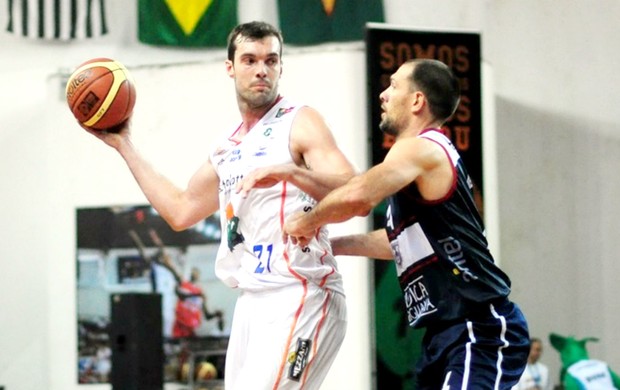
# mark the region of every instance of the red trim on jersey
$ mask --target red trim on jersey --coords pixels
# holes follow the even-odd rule
[[[449,199],[453,194],[456,191],[458,179],[458,176],[455,163],[452,159],[449,152],[444,146],[444,145],[435,140],[431,138],[425,137],[421,137],[435,143],[440,146],[445,153],[451,165],[453,176],[451,188],[449,190],[446,195],[441,198],[435,200],[431,200],[419,199],[419,202],[425,204],[438,204],[443,202]],[[425,129],[420,135],[427,132],[432,131],[436,131],[441,133],[445,135],[444,131],[439,129]]]
[[[283,180],[282,185],[281,201],[280,214],[280,221],[281,229],[283,232],[284,218],[284,208],[286,200],[286,190],[287,182]],[[290,260],[287,252],[285,247],[284,252],[284,257],[286,261],[289,272],[296,278],[301,281],[306,282],[306,279],[291,268]]]
[[[296,327],[298,321],[305,304],[305,299],[307,295],[308,290],[307,286],[307,282],[304,278],[303,280],[301,280],[303,288],[303,292],[300,303],[295,314],[295,316],[290,328],[289,334],[287,338],[286,345],[282,358],[275,383],[274,384],[273,389],[276,390],[278,387],[286,364],[288,360],[288,356],[293,337]],[[290,263],[287,251],[285,250],[283,253],[284,257],[288,265]],[[297,277],[296,273],[293,274]]]
[[[301,282],[303,288],[303,292],[300,303],[295,314],[295,316],[290,328],[289,334],[287,338],[286,345],[275,382],[273,388],[275,390],[278,388],[286,364],[288,360],[289,349],[291,345],[295,329],[300,316],[305,304],[305,300],[308,292],[307,280],[300,275],[291,268],[290,259],[285,246],[283,253],[283,256],[287,264],[287,268],[292,275]],[[287,182],[283,180],[282,185],[281,201],[280,214],[280,221],[281,229],[283,228],[284,220],[284,207],[286,199],[286,188]]]
[[[333,266],[331,268],[331,272],[323,277],[323,278],[319,286],[322,288],[323,288],[326,283],[328,278],[335,273],[335,270]],[[329,255],[328,254],[328,251],[326,250],[325,249],[323,254],[320,258],[321,264],[325,265],[324,260],[325,256]]]
[[[286,192],[287,181],[282,181],[281,202],[280,210],[279,214],[280,220],[281,229],[283,232],[284,218],[284,211]]]
[[[324,261],[325,256],[329,253],[328,252],[327,250],[324,250],[323,254],[320,258],[321,265],[322,264],[324,265],[325,264]]]
[[[307,379],[307,376],[310,370],[310,367],[315,360],[317,355],[318,343],[318,339],[323,325],[327,316],[327,308],[332,296],[331,292],[328,290],[326,290],[327,296],[323,305],[322,310],[322,315],[317,326],[317,331],[316,329],[315,335],[313,339],[313,348],[312,359],[308,363],[305,369],[305,372],[303,376],[302,383],[302,388],[305,383]]]
[[[446,131],[442,128],[427,128],[423,130],[417,135],[421,135],[427,132],[434,131],[438,132],[444,135],[446,135]]]
[[[408,278],[408,276],[414,273],[419,271],[421,268],[425,267],[430,264],[439,261],[439,259],[436,253],[433,253],[428,257],[424,259],[418,260],[416,261],[414,266],[409,269],[398,277],[399,279]]]
[[[243,141],[241,140],[237,140],[233,138],[239,131],[243,125],[244,122],[241,122],[238,128],[232,133],[228,139],[229,139],[229,141],[233,142],[237,145],[241,143]],[[281,95],[278,95],[274,102],[271,105],[265,112],[261,118],[260,118],[259,122],[270,112],[272,108],[280,102],[283,98]],[[248,133],[250,130],[252,129],[248,129]]]
[[[228,138],[229,141],[234,143],[235,145],[239,145],[241,142],[241,140],[238,140],[234,139],[235,135],[239,132],[243,124],[243,121],[238,127]]]

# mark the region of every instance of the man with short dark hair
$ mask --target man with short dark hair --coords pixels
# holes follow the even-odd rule
[[[391,78],[389,87],[380,94],[382,113],[380,130],[395,137],[395,142],[382,162],[329,194],[310,211],[298,213],[285,221],[284,229],[290,240],[304,246],[313,241],[316,229],[326,224],[344,221],[354,216],[365,216],[384,199],[388,200],[385,228],[367,234],[332,238],[332,244],[335,255],[353,255],[381,259],[394,259],[400,285],[403,293],[409,325],[415,328],[427,328],[423,339],[422,354],[416,369],[417,389],[509,389],[518,381],[525,366],[529,348],[529,339],[526,321],[518,306],[509,300],[510,280],[495,264],[484,235],[483,223],[474,203],[471,180],[456,149],[440,128],[454,113],[459,103],[460,94],[458,81],[447,65],[435,60],[416,59],[403,64]]]
[[[222,230],[222,240],[215,264],[216,275],[226,284],[241,291],[236,304],[226,359],[225,386],[227,390],[270,389],[319,389],[343,341],[346,330],[346,307],[342,279],[333,256],[326,230],[322,229],[313,243],[302,248],[284,243],[282,235],[282,225],[285,218],[295,212],[310,208],[331,190],[345,183],[353,174],[352,166],[337,146],[330,129],[316,110],[283,97],[277,92],[282,70],[282,37],[279,31],[267,23],[253,22],[237,26],[229,35],[228,58],[225,62],[226,72],[234,82],[241,120],[237,127],[225,131],[210,151],[208,159],[191,178],[186,189],[180,189],[154,169],[133,146],[127,122],[116,132],[90,132],[118,151],[149,201],[167,223],[175,230],[187,229],[219,210]],[[253,170],[252,184],[260,188],[249,194],[236,192],[236,185]],[[279,163],[279,171],[270,173],[278,180],[276,185],[263,177],[261,168]]]

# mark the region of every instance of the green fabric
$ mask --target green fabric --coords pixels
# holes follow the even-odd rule
[[[562,365],[560,373],[560,382],[565,390],[583,390],[582,384],[576,379],[569,374],[568,369],[572,365],[583,360],[589,360],[590,358],[585,344],[590,341],[600,341],[596,337],[587,337],[583,339],[576,339],[571,336],[566,337],[555,333],[550,333],[549,340],[553,348],[560,354],[560,358]],[[611,376],[613,384],[616,388],[620,388],[620,377],[609,367],[609,372]]]
[[[281,29],[286,43],[298,45],[309,45],[327,42],[338,42],[364,40],[365,22],[384,22],[383,0],[335,0],[333,11],[331,15],[327,15],[321,0],[278,0],[280,29]]]
[[[138,28],[139,40],[144,43],[155,45],[182,46],[187,47],[226,47],[228,33],[238,24],[237,13],[237,0],[213,0],[199,20],[193,32],[187,35],[183,31],[180,22],[176,20],[165,0],[139,0],[138,13]]]

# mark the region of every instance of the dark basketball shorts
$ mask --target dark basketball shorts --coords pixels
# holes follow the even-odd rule
[[[511,389],[518,381],[526,365],[530,347],[529,336],[526,320],[518,306],[506,299],[494,304],[487,304],[470,317],[441,328],[429,327],[423,339],[422,355],[416,367],[417,389],[439,390],[472,389]]]

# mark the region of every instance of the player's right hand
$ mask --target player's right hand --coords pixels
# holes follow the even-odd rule
[[[129,138],[130,132],[130,119],[127,120],[116,126],[106,130],[99,130],[91,128],[79,122],[78,123],[84,130],[98,138],[108,145],[116,149],[118,149],[123,140]]]
[[[283,228],[283,240],[286,244],[290,238],[292,243],[301,247],[306,247],[309,243],[317,234],[317,229],[306,227],[303,222],[306,213],[300,212],[290,216],[285,220]]]

